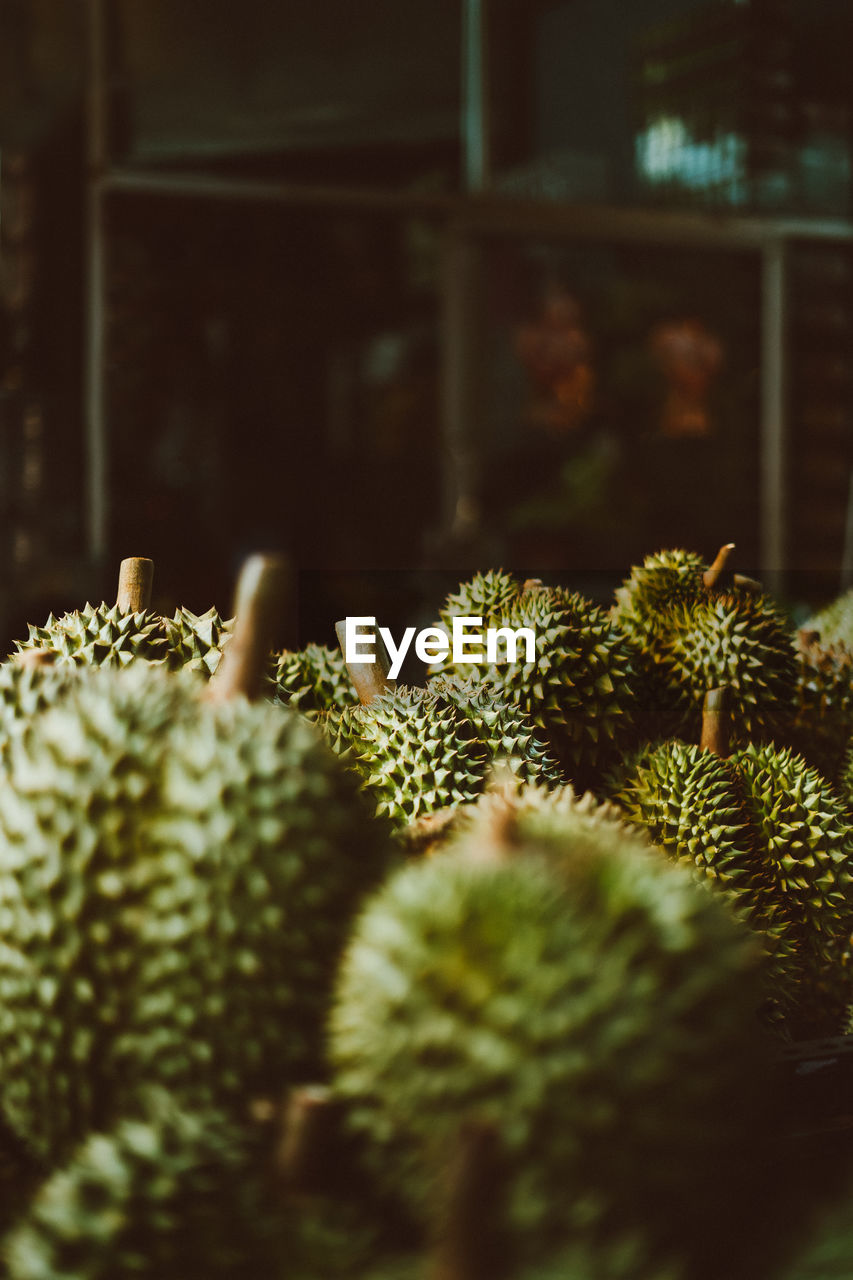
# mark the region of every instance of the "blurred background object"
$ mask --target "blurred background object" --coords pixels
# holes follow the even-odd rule
[[[308,8],[263,4],[181,0],[0,0],[0,631],[7,641],[48,612],[104,596],[123,555],[152,555],[161,602],[226,608],[236,561],[258,547],[286,549],[299,571],[300,639],[331,642],[330,618],[375,612],[391,627],[429,621],[435,601],[467,571],[492,565],[556,575],[604,599],[632,562],[667,542],[712,554],[721,541],[737,541],[740,568],[811,604],[833,595],[853,559],[850,499],[853,234],[850,205],[852,89],[844,60],[853,35],[853,7],[840,0],[389,0],[356,9],[344,0],[319,0]]]

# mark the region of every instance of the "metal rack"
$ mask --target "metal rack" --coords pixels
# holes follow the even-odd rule
[[[109,0],[88,0],[89,33],[85,415],[87,471],[86,528],[88,554],[97,562],[107,550],[110,518],[108,472],[109,434],[104,412],[106,197],[120,194],[194,198],[200,202],[229,201],[432,217],[441,228],[443,248],[441,284],[441,431],[445,447],[442,516],[448,530],[470,504],[476,464],[469,435],[478,334],[471,322],[479,261],[484,245],[496,237],[533,237],[627,245],[687,246],[700,250],[734,251],[755,254],[761,263],[761,389],[759,518],[761,567],[778,590],[786,567],[789,497],[786,489],[788,356],[786,347],[789,253],[792,242],[803,240],[853,244],[853,222],[845,219],[779,217],[574,205],[508,197],[489,190],[490,129],[486,38],[489,0],[462,0],[461,133],[462,171],[459,194],[433,196],[398,191],[266,181],[175,171],[140,171],[115,164],[110,143],[111,102],[114,86],[110,51],[115,12]]]

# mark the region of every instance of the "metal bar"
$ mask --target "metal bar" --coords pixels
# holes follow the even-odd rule
[[[371,212],[414,213],[455,218],[470,234],[526,236],[688,245],[711,248],[749,250],[792,238],[845,242],[853,242],[853,221],[841,219],[791,219],[579,205],[521,199],[490,193],[459,195],[271,182],[218,175],[167,173],[113,168],[102,177],[103,192],[289,205],[297,207],[327,207]]]
[[[108,146],[107,43],[106,27],[107,17],[105,0],[88,0],[89,57],[88,74],[87,120],[86,264],[84,402],[86,465],[86,539],[89,556],[96,562],[104,558],[107,547],[108,495],[107,488],[107,451],[104,394],[104,340],[105,244],[103,218],[103,189],[101,177],[109,162]]]
[[[462,74],[462,122],[463,188],[468,191],[482,190],[488,183],[490,166],[490,130],[488,88],[488,55],[486,17],[487,0],[463,0]]]
[[[478,506],[475,488],[475,458],[471,438],[471,427],[475,417],[476,357],[475,343],[477,330],[476,319],[473,313],[477,244],[451,224],[446,228],[442,252],[441,287],[441,342],[442,516],[442,534],[452,541],[466,538],[476,527],[478,520]]]
[[[770,590],[781,591],[786,551],[787,480],[786,327],[787,292],[786,247],[778,242],[766,245],[762,258],[760,491],[760,545],[761,569]]]

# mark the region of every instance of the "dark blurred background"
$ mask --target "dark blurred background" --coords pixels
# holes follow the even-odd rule
[[[846,0],[322,0],[307,5],[225,0],[0,0],[0,635],[7,644],[49,613],[112,595],[122,556],[153,556],[158,606],[228,609],[237,565],[251,549],[284,548],[297,568],[298,607],[287,642],[333,641],[333,621],[347,613],[374,614],[392,628],[429,622],[442,595],[473,570],[497,565],[571,584],[605,601],[634,561],[666,544],[713,554],[723,541],[737,543],[737,569],[758,574],[794,604],[819,604],[853,581],[851,474],[853,255],[851,188],[853,6]]]

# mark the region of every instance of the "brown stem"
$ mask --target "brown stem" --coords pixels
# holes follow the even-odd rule
[[[275,1168],[289,1195],[321,1195],[333,1189],[336,1163],[335,1152],[340,1143],[341,1104],[324,1085],[295,1087],[286,1099],[281,1137],[275,1155]]]
[[[712,564],[703,574],[703,582],[706,589],[711,590],[716,584],[726,565],[732,550],[736,547],[734,543],[729,543],[723,545],[718,552]]]
[[[523,594],[533,591],[544,589],[544,584],[542,580],[538,578],[528,578],[522,583],[521,592]]]
[[[346,661],[346,620],[340,620],[335,625],[336,634],[352,682],[362,705],[367,705],[380,695],[394,691],[397,683],[389,678],[390,661],[380,636],[376,634],[374,644],[375,661],[371,663],[362,661],[354,662]]]
[[[761,582],[747,575],[735,574],[733,578],[734,586],[754,594],[761,594],[764,590]]]
[[[700,740],[700,747],[724,758],[729,754],[729,745],[731,725],[731,690],[729,686],[722,686],[706,692],[703,707],[702,730]]]
[[[482,1121],[470,1119],[463,1123],[457,1136],[456,1147],[445,1178],[442,1200],[438,1207],[434,1248],[429,1269],[429,1280],[499,1280],[509,1274],[510,1262],[501,1235],[501,1182],[499,1170],[498,1139],[494,1126]]]
[[[234,628],[216,671],[208,684],[207,695],[211,701],[220,702],[242,695],[252,700],[260,695],[276,628],[291,591],[291,576],[289,563],[283,555],[257,554],[246,560],[240,573],[235,594],[235,617]]]
[[[150,605],[153,581],[154,565],[152,560],[140,557],[131,557],[121,561],[116,605],[120,613],[135,613],[147,610]]]
[[[21,650],[12,656],[12,660],[15,664],[27,670],[43,669],[54,665],[58,656],[56,650],[44,647]]]

